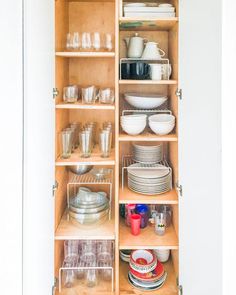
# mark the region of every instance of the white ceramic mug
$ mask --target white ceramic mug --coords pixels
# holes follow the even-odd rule
[[[150,68],[150,76],[151,80],[162,80],[163,71],[163,67],[162,66],[164,65],[158,64],[149,64]]]
[[[171,64],[163,64],[162,67],[163,72],[162,75],[162,79],[165,80],[169,80],[170,76],[171,76],[172,70]]]

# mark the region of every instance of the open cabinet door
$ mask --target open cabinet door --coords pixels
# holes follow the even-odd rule
[[[180,5],[180,41],[179,45],[180,59],[180,87],[182,91],[182,98],[179,111],[180,125],[179,133],[180,147],[179,153],[180,157],[180,181],[183,191],[180,201],[180,283],[183,287],[183,294],[190,295],[207,295],[211,294],[218,295],[222,294],[222,268],[221,245],[222,236],[221,229],[221,142],[220,134],[221,122],[220,114],[221,100],[221,0],[215,0],[181,0]]]
[[[23,236],[23,295],[33,295],[51,294],[54,281],[53,259],[54,247],[53,239],[54,209],[54,201],[52,192],[54,183],[54,103],[53,98],[54,76],[54,1],[44,0],[40,1],[32,0],[25,0],[24,3],[24,213]]]

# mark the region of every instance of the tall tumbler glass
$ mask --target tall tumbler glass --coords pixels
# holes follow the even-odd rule
[[[111,150],[112,136],[112,132],[109,130],[101,130],[99,136],[99,144],[101,153],[101,157],[106,158],[110,156]]]
[[[81,156],[85,158],[87,158],[91,156],[92,148],[92,132],[88,130],[83,130],[85,131],[80,132],[79,137],[80,135],[80,149],[82,154]]]
[[[161,236],[165,234],[166,228],[165,217],[163,213],[157,213],[156,217],[155,218],[155,231],[157,235]]]
[[[66,159],[70,157],[72,152],[72,142],[73,134],[72,130],[65,130],[61,132],[61,142],[62,154],[62,158]]]

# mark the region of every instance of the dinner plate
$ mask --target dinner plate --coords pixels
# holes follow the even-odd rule
[[[129,174],[142,178],[149,178],[147,179],[154,178],[158,178],[166,176],[169,174],[170,170],[169,168],[165,166],[160,164],[156,164],[151,167],[151,168],[148,167],[146,168],[141,165],[143,164],[137,163],[133,164],[131,164],[127,169]],[[136,169],[131,169],[134,168]],[[141,169],[138,169],[139,168]]]
[[[128,276],[128,280],[130,284],[138,289],[140,289],[146,291],[157,290],[161,288],[164,284],[166,279],[167,273],[164,280],[165,281],[160,282],[159,286],[158,284],[153,287],[142,286],[136,282],[135,282],[131,279],[129,275]]]
[[[129,276],[132,282],[141,287],[150,287],[152,288],[157,286],[161,284],[165,281],[166,277],[166,272],[163,272],[162,276],[158,279],[155,281],[148,281],[137,279],[133,275],[130,271],[129,274]]]

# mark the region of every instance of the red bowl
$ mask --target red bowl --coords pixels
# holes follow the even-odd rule
[[[130,266],[133,270],[144,274],[144,273],[148,273],[152,271],[156,268],[157,263],[157,259],[155,254],[151,251],[149,250],[145,250],[141,249],[139,250],[135,250],[131,252],[130,259]]]
[[[137,271],[136,271],[131,267],[130,266],[130,271],[133,276],[138,279],[141,280],[148,282],[156,281],[157,280],[161,277],[163,276],[164,272],[164,267],[162,263],[158,261],[156,268],[154,270],[147,273],[141,273]]]

